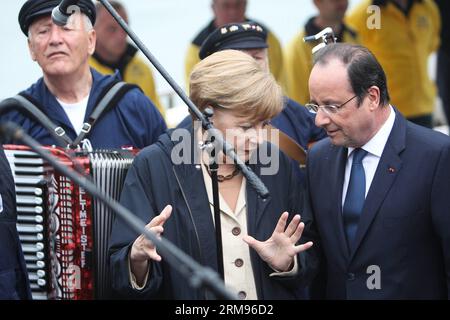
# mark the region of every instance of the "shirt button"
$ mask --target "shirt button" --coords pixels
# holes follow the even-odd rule
[[[232,234],[235,236],[236,236],[240,235],[241,231],[242,230],[238,227],[234,227],[232,230]]]
[[[347,280],[351,281],[355,280],[355,274],[353,273],[348,273],[347,276]]]
[[[234,263],[236,267],[242,267],[244,263],[244,262],[243,260],[238,258],[239,259],[236,259]]]
[[[247,295],[245,291],[240,291],[238,294],[238,298],[242,300],[246,299]]]

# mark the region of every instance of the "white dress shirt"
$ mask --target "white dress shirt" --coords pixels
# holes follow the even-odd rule
[[[235,210],[233,211],[219,192],[219,201],[221,216],[221,227],[225,285],[231,290],[237,292],[240,299],[253,300],[257,300],[257,294],[250,254],[251,248],[241,239],[248,234],[247,221],[246,185],[246,180],[243,176]],[[204,181],[208,196],[212,216],[214,220],[214,214],[213,195],[211,178],[202,160],[202,169]],[[271,268],[275,271],[269,275],[270,277],[281,276],[279,277],[294,276],[298,271],[298,264],[296,256],[291,270],[284,272],[280,272]],[[267,239],[256,239],[264,242]]]
[[[393,127],[395,120],[395,111],[389,104],[390,112],[389,117],[372,139],[360,148],[368,152],[362,161],[365,173],[366,186],[365,193],[366,198],[372,182],[383,151]],[[344,205],[345,199],[348,187],[353,159],[353,150],[356,148],[348,147],[348,159],[346,163],[345,173],[342,197],[342,208]]]

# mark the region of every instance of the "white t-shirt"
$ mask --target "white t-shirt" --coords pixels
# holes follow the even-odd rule
[[[85,114],[86,112],[89,95],[87,95],[87,96],[78,102],[76,103],[71,104],[65,103],[61,101],[58,98],[57,100],[63,108],[67,115],[76,133],[78,134],[80,133],[83,126]]]

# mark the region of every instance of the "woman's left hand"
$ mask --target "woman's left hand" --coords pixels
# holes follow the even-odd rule
[[[288,212],[284,212],[281,216],[270,238],[263,242],[259,241],[248,235],[246,235],[243,239],[247,244],[257,252],[262,259],[266,262],[275,270],[282,272],[289,271],[292,267],[294,261],[294,257],[300,252],[304,251],[310,248],[313,244],[311,241],[301,245],[295,245],[301,237],[304,227],[304,223],[300,221],[300,215],[295,215],[287,227]]]

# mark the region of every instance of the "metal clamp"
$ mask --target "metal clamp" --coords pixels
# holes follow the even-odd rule
[[[89,133],[92,127],[89,123],[84,123],[82,128],[81,131],[85,133]]]
[[[54,130],[54,131],[57,135],[61,137],[65,135],[65,130],[61,127],[56,127]]]
[[[337,40],[331,27],[327,27],[318,33],[314,35],[305,37],[303,39],[304,42],[309,42],[314,41],[321,40],[322,42],[314,47],[313,47],[312,51],[313,55],[315,53],[322,48],[331,43],[336,43]]]

